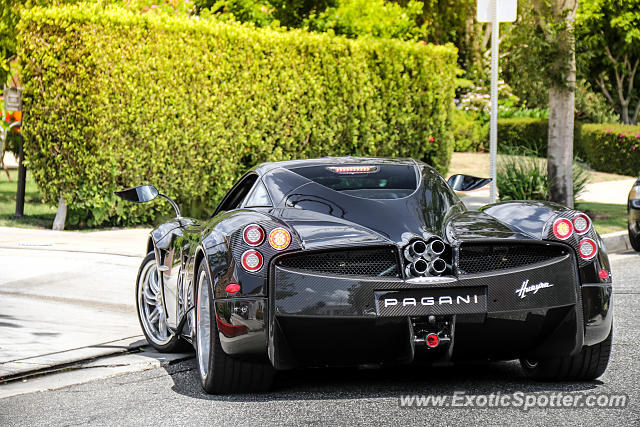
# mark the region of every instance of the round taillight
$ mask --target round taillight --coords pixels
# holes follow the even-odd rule
[[[245,227],[243,231],[243,239],[245,243],[251,246],[257,246],[261,244],[264,240],[265,236],[265,232],[258,224],[252,224]]]
[[[227,285],[225,289],[227,293],[235,293],[239,292],[241,288],[239,284],[235,283],[231,283]]]
[[[599,277],[604,280],[608,279],[609,275],[607,271],[605,269],[601,269],[599,272]]]
[[[573,219],[573,226],[576,233],[581,235],[590,230],[591,222],[587,215],[583,214],[577,214]]]
[[[573,231],[573,227],[572,222],[564,218],[560,218],[555,221],[553,225],[553,232],[556,237],[561,240],[566,240],[572,235]]]
[[[586,238],[581,240],[578,246],[580,257],[585,260],[592,259],[596,255],[597,251],[597,245],[591,238]]]
[[[251,249],[244,252],[241,258],[242,265],[244,269],[250,272],[255,272],[261,269],[263,262],[263,257],[259,251]]]
[[[286,249],[290,245],[291,241],[291,237],[290,233],[286,230],[282,228],[277,228],[270,232],[269,238],[269,242],[272,247],[277,250],[281,250]]]

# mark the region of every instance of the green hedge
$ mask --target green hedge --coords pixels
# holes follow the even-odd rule
[[[546,157],[548,134],[548,121],[545,119],[523,118],[498,119],[498,148],[500,152],[510,153],[514,149],[525,149],[526,151],[535,153],[541,157]]]
[[[640,174],[640,126],[634,126],[614,124],[582,124],[576,121],[576,127],[574,131],[574,152],[580,160],[586,163],[595,170],[606,172],[636,176]],[[548,134],[548,124],[546,119],[499,119],[499,151],[504,152],[525,148],[541,157],[546,157]]]
[[[575,149],[579,157],[583,159],[593,168],[600,171],[635,176],[640,175],[640,126],[635,126],[611,124],[586,124],[581,127],[580,137],[576,142]]]
[[[80,7],[36,8],[26,12],[20,22],[19,57],[25,92],[25,147],[28,164],[47,202],[55,203],[62,194],[70,207],[70,222],[86,224],[149,222],[170,209],[163,203],[142,206],[115,202],[113,190],[141,183],[155,183],[162,191],[177,198],[185,213],[198,216],[210,213],[235,180],[252,165],[265,161],[332,155],[393,156],[422,159],[446,173],[453,145],[449,127],[454,95],[457,55],[454,47],[369,39],[354,40],[300,31],[279,32],[205,20],[133,14],[118,8],[84,5]]]

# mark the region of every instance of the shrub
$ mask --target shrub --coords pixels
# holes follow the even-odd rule
[[[416,24],[423,13],[423,3],[418,1],[410,0],[403,6],[399,4],[382,0],[338,0],[335,7],[329,7],[320,13],[312,13],[304,23],[310,30],[323,32],[332,31],[337,34],[353,38],[365,35],[387,38],[396,38],[405,40],[416,39],[425,37],[427,30],[426,24],[420,27]]]
[[[87,224],[151,222],[160,212],[163,203],[146,206],[117,203],[112,191],[141,183],[153,183],[180,202],[185,213],[210,212],[238,177],[255,164],[266,161],[333,155],[413,157],[430,163],[445,174],[452,150],[450,119],[457,73],[455,48],[389,40],[355,40],[299,31],[279,32],[201,19],[134,14],[114,7],[85,6],[27,10],[20,23],[19,54],[25,97],[25,148],[29,166],[46,201],[55,203],[62,194],[70,208],[70,220]]]
[[[481,121],[478,117],[479,113],[472,111],[463,111],[456,108],[452,116],[451,131],[452,129],[454,144],[454,151],[460,152],[471,151],[475,152],[488,150],[489,144],[489,124]]]
[[[498,163],[497,174],[497,185],[500,200],[549,200],[549,182],[547,174],[547,164],[546,159],[530,156],[507,155],[501,157]],[[573,182],[574,202],[584,190],[585,187],[589,180],[588,174],[578,163],[573,162]]]
[[[544,119],[524,118],[509,118],[498,120],[498,150],[502,153],[510,152],[514,148],[530,151],[536,155],[542,157],[546,157],[548,134],[548,121]]]
[[[584,124],[581,129],[581,134],[575,146],[576,151],[580,157],[594,169],[606,172],[636,176],[640,175],[640,126],[636,126],[612,124]]]

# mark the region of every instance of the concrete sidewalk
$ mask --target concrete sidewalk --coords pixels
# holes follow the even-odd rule
[[[149,229],[132,229],[91,232],[80,232],[0,227],[0,337],[0,378],[10,377],[109,354],[127,351],[146,343],[137,320],[135,301],[135,280],[140,263],[145,254]]]
[[[99,231],[91,232],[57,231],[42,229],[34,229],[7,227],[0,227],[0,248],[13,249],[25,248],[61,251],[119,255],[126,256],[141,257],[145,255],[148,236],[151,229],[145,228]]]

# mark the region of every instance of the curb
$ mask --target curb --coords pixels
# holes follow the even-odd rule
[[[13,380],[28,376],[47,373],[58,370],[62,367],[67,366],[85,360],[117,354],[130,352],[148,344],[143,335],[137,335],[131,337],[63,351],[4,362],[0,364],[0,382]]]
[[[632,249],[629,241],[628,232],[626,231],[620,231],[602,235],[601,237],[606,248],[608,253],[614,253],[623,252]]]

